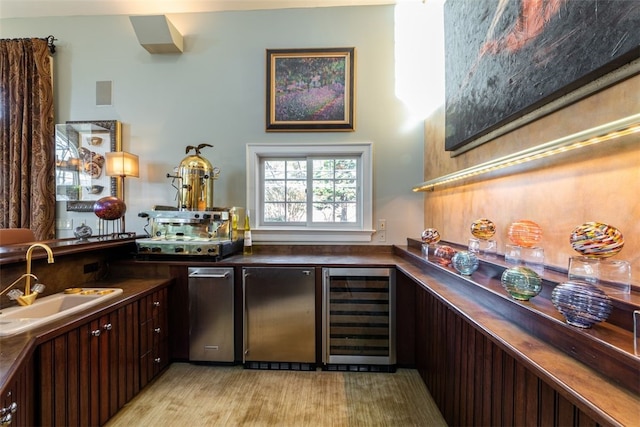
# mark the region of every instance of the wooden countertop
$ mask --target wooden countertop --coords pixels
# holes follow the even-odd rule
[[[470,285],[452,286],[452,281],[438,271],[422,265],[416,261],[416,252],[406,247],[396,249],[402,260],[397,262],[397,268],[411,278],[477,327],[481,332],[559,391],[564,396],[583,407],[594,418],[607,420],[608,424],[628,426],[637,425],[640,415],[640,395],[616,384],[601,373],[580,362],[566,353],[529,333],[515,324],[513,320],[478,302],[470,297],[465,287]]]

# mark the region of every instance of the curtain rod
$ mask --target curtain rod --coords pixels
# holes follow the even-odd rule
[[[47,41],[48,49],[49,47],[50,54],[54,54],[56,50],[56,47],[54,43],[57,39],[52,35],[42,38],[38,38],[38,39]],[[12,40],[31,40],[31,38],[25,38],[21,39],[20,38],[10,39]]]

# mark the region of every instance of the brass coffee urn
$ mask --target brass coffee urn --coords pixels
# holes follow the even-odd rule
[[[214,206],[214,182],[218,177],[221,170],[217,167],[213,167],[209,161],[200,155],[201,149],[205,147],[214,147],[209,144],[201,144],[196,147],[187,145],[185,153],[188,154],[191,150],[195,150],[195,154],[189,155],[182,160],[176,171],[176,175],[167,174],[167,178],[173,178],[179,180],[180,184],[178,188],[178,210],[203,211],[213,210]]]

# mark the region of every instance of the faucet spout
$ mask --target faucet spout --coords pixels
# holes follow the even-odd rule
[[[32,253],[35,249],[39,247],[43,249],[47,252],[48,258],[48,263],[50,264],[54,262],[53,252],[49,246],[45,244],[41,243],[35,243],[28,248],[26,254],[26,260],[27,264],[26,271],[26,278],[24,298],[28,301],[34,302],[36,295],[32,295],[31,288],[31,267]]]

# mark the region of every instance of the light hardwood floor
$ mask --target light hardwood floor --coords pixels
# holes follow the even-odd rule
[[[145,389],[109,421],[108,427],[129,426],[383,426],[447,426],[416,370],[400,369],[394,373],[303,371],[284,371],[250,370],[238,366],[228,367],[174,363],[163,375]]]

